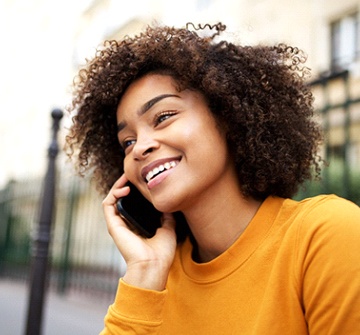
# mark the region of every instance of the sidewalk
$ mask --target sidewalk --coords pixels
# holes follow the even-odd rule
[[[97,305],[95,301],[85,300],[80,300],[80,298],[72,298],[65,296],[63,297],[49,291],[46,294],[46,298],[44,305],[43,323],[42,325],[43,335],[65,335],[69,334],[84,335],[97,335],[103,329],[103,319],[107,311],[107,307],[104,302]],[[28,288],[24,284],[8,280],[0,280],[0,335],[24,335],[27,320]]]

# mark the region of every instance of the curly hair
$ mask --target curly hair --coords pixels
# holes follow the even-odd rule
[[[313,118],[313,96],[306,82],[309,70],[304,64],[307,57],[300,49],[281,44],[274,46],[243,46],[224,41],[217,42],[218,37],[226,28],[223,24],[196,26],[190,24],[181,29],[172,27],[150,26],[141,34],[118,41],[105,41],[102,47],[97,50],[94,58],[80,71],[74,81],[74,95],[70,111],[76,113],[66,141],[69,156],[77,155],[77,166],[81,174],[91,169],[100,190],[106,193],[123,171],[123,154],[117,139],[116,108],[127,87],[135,80],[151,72],[169,74],[179,83],[179,89],[193,89],[202,93],[208,102],[210,110],[225,128],[229,147],[233,155],[241,188],[244,195],[263,200],[268,196],[292,197],[304,181],[320,174],[321,159],[318,155],[318,148],[322,139],[320,128]],[[200,36],[206,28],[214,35]]]

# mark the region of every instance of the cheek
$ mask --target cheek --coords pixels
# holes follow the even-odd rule
[[[130,180],[128,181],[133,181],[135,180],[134,175],[135,177],[135,170],[133,166],[131,165],[131,161],[128,156],[125,156],[123,163],[125,176]]]
[[[175,128],[169,129],[169,133],[167,137],[168,139],[172,139],[174,142],[184,146],[185,148],[189,149],[189,145],[191,147],[197,146],[195,147],[201,146],[204,140],[206,139],[207,133],[206,129],[203,124],[196,119],[190,121],[177,124]]]
[[[216,124],[212,122],[208,122],[200,125],[197,130],[193,132],[193,141],[197,143],[198,146],[201,146],[202,150],[206,150],[208,152],[212,152],[215,154],[220,154],[227,151],[227,144],[225,136],[221,133]]]

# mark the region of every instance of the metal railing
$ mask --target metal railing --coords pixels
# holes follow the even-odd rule
[[[87,294],[111,302],[114,296],[119,279],[125,269],[125,265],[119,253],[107,232],[106,226],[101,207],[102,199],[88,179],[83,179],[65,171],[59,171],[57,183],[57,195],[55,200],[56,214],[51,234],[50,263],[51,274],[49,283],[52,290],[56,290],[61,294],[72,293]],[[42,183],[37,178],[18,181],[10,181],[0,194],[0,277],[13,278],[25,281],[29,281],[30,269],[31,241],[36,229]]]

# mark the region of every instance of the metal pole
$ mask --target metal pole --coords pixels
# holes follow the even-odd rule
[[[58,151],[57,133],[59,129],[60,121],[63,116],[63,112],[59,109],[54,109],[51,114],[53,120],[52,129],[52,139],[48,151],[48,164],[47,171],[45,176],[43,190],[38,226],[34,240],[33,247],[32,262],[30,278],[30,292],[28,307],[26,335],[41,335],[41,330],[44,295],[48,266],[48,261],[49,247],[51,236],[51,226],[54,212],[55,190],[55,162]]]
[[[68,284],[70,269],[70,258],[69,260],[70,252],[71,237],[72,229],[73,217],[74,209],[76,208],[78,195],[77,186],[77,182],[74,180],[72,184],[71,192],[67,204],[66,209],[66,213],[64,227],[65,227],[63,236],[64,236],[63,240],[65,243],[62,259],[62,263],[59,268],[59,272],[58,291],[60,294],[64,294],[66,290]]]
[[[344,191],[343,196],[348,199],[351,199],[352,194],[350,176],[350,146],[351,142],[350,129],[351,122],[350,117],[350,101],[349,74],[347,71],[343,77],[345,92],[345,98],[344,111],[345,115],[344,128],[344,157],[343,155],[344,162],[343,179]]]

